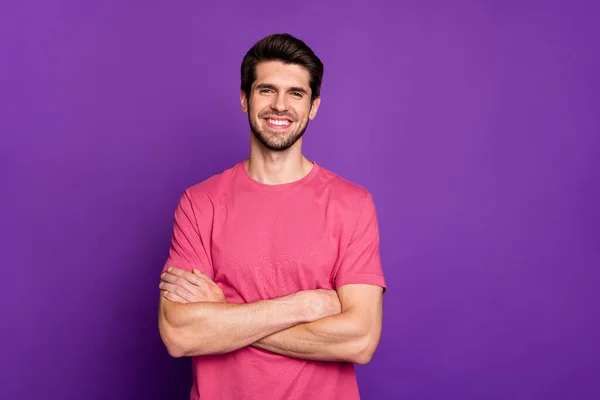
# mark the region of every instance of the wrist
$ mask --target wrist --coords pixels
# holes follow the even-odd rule
[[[299,323],[308,323],[313,321],[319,318],[318,315],[317,299],[315,299],[314,292],[309,290],[305,290],[296,293],[290,296],[292,301],[293,307],[293,314],[297,319]]]

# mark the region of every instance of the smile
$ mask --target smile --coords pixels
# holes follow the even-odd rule
[[[270,119],[271,118],[265,120],[270,124],[278,126],[286,126],[290,125],[290,121],[288,120],[280,120]]]

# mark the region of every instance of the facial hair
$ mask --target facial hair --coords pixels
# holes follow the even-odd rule
[[[270,135],[262,130],[259,124],[259,122],[252,119],[252,113],[249,108],[248,116],[249,122],[253,135],[269,150],[278,152],[285,151],[296,143],[303,135],[308,125],[309,119],[307,118],[305,122],[300,124],[295,131],[287,133],[285,137],[280,137],[276,135]],[[285,113],[280,113],[269,111],[264,111],[258,114],[258,119],[260,120],[269,116],[290,118],[294,123],[298,123],[298,117]]]

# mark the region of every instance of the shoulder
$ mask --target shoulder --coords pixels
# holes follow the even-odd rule
[[[202,181],[186,188],[180,196],[179,203],[180,206],[186,203],[193,208],[200,207],[205,210],[209,206],[212,208],[214,201],[227,192],[228,185],[230,184],[235,168],[239,166],[236,163],[236,165],[221,172],[213,175]]]
[[[320,167],[321,171],[322,181],[331,198],[334,200],[343,200],[345,204],[346,202],[361,207],[365,200],[372,201],[372,196],[368,189],[337,174],[323,167]]]
[[[344,221],[352,226],[358,221],[363,220],[371,220],[376,217],[376,208],[373,197],[370,191],[363,186],[349,180],[331,171],[321,167],[321,184],[323,185],[319,190],[320,193],[326,193],[328,204],[338,211],[339,215]]]
[[[186,194],[192,197],[203,197],[214,198],[219,196],[223,192],[224,192],[231,180],[235,169],[238,165],[236,165],[221,172],[213,175],[206,179],[189,187],[185,191]]]

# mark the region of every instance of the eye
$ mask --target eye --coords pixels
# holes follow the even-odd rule
[[[259,93],[272,93],[273,91],[272,89],[264,88],[262,90],[261,88]]]
[[[302,98],[303,96],[303,94],[299,92],[294,92],[290,93],[293,94],[291,95],[297,98]]]

